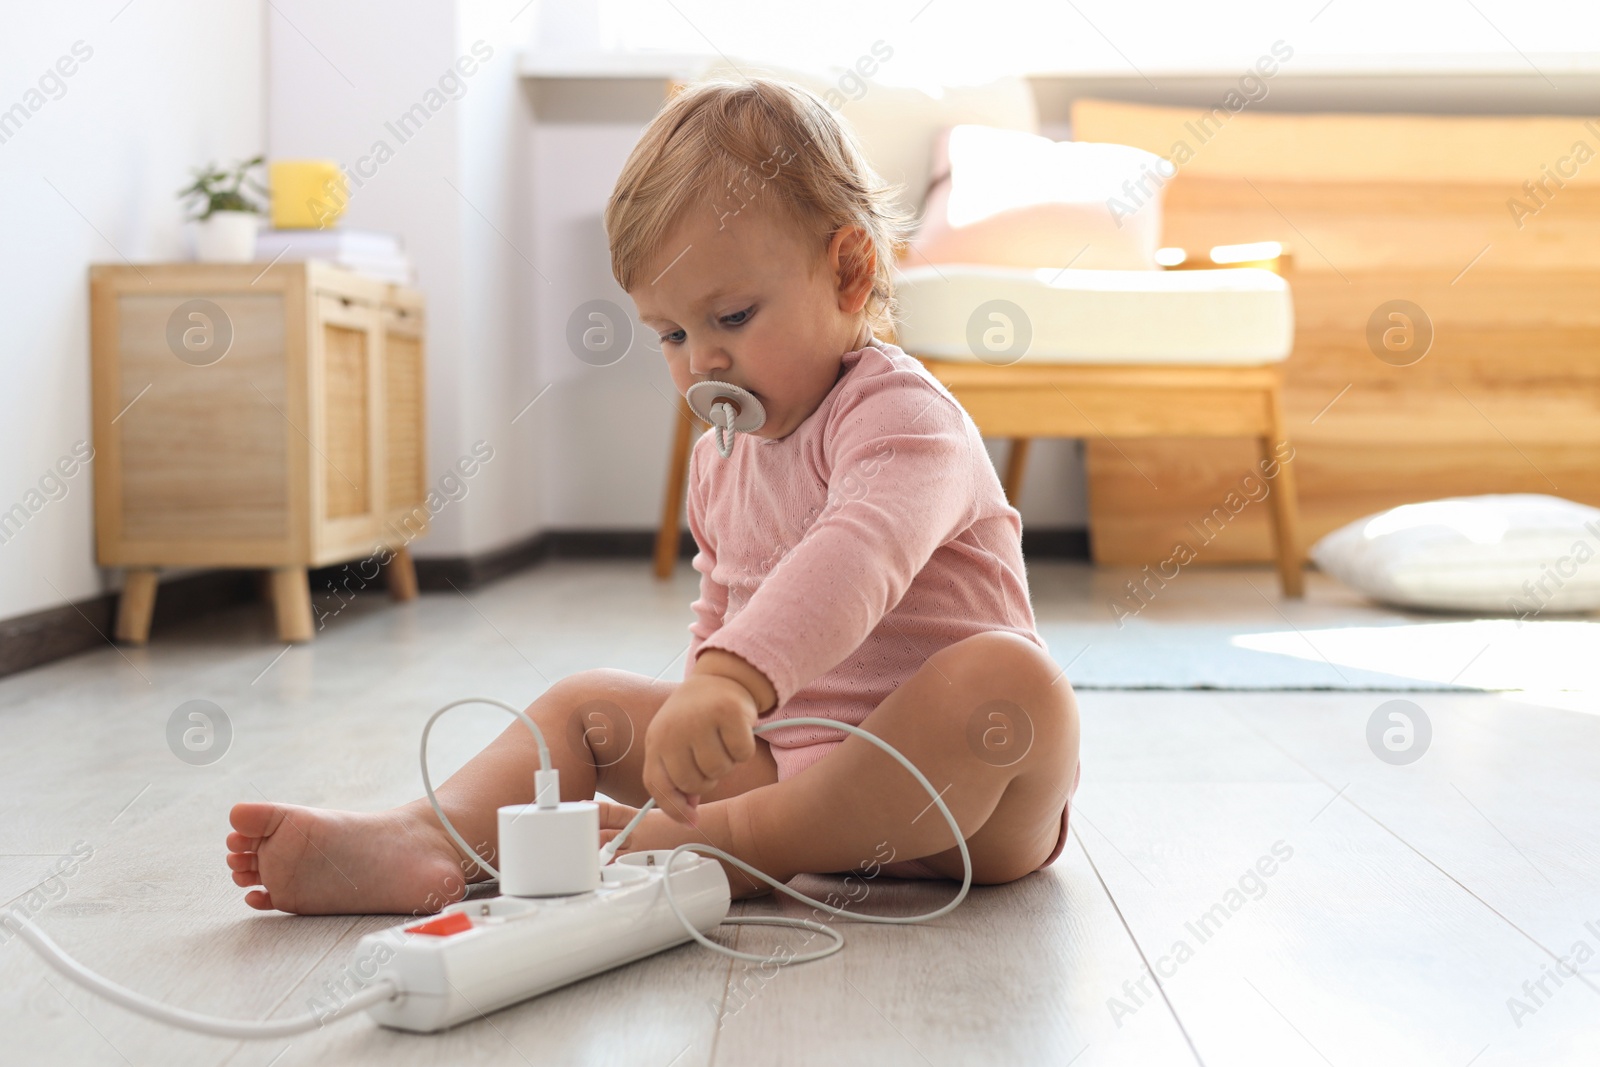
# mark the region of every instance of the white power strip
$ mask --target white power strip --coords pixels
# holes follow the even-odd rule
[[[665,900],[666,865],[672,851],[629,853],[602,869],[599,889],[569,896],[540,898],[496,897],[453,904],[438,915],[365,936],[356,946],[357,961],[381,961],[373,982],[390,981],[403,995],[367,1007],[368,1014],[384,1026],[414,1032],[433,1032],[475,1019],[504,1007],[691,940],[691,936]],[[730,905],[730,887],[722,865],[712,859],[681,852],[671,867],[672,896],[682,912],[702,934],[724,922]]]

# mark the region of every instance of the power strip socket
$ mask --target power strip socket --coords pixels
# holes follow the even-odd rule
[[[363,975],[378,963],[370,981],[390,980],[402,994],[366,1010],[382,1026],[413,1032],[436,1032],[691,940],[691,936],[665,900],[666,864],[672,852],[661,850],[628,854],[601,869],[600,887],[592,891],[559,897],[527,898],[503,896],[460,902],[425,920],[411,922],[363,937],[355,950],[356,969]],[[724,922],[731,903],[730,885],[719,861],[691,853],[679,853],[670,875],[674,901],[701,934]]]

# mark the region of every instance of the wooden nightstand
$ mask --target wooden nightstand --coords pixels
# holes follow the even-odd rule
[[[424,416],[424,306],[421,294],[315,260],[285,263],[104,265],[91,266],[94,463],[98,563],[127,569],[115,633],[120,641],[146,642],[160,567],[253,567],[268,570],[279,635],[287,641],[308,641],[314,632],[306,569],[378,556],[395,600],[411,599],[417,590],[408,544],[427,530]]]

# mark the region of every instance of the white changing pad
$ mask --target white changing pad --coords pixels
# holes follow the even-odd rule
[[[1289,287],[1281,276],[1260,268],[1173,271],[1034,269],[941,263],[904,270],[896,278],[896,296],[900,310],[898,345],[913,356],[982,362],[968,338],[974,315],[986,322],[991,301],[1008,301],[1022,311],[1031,334],[1023,362],[1231,365],[1260,365],[1284,361],[1292,348],[1293,312]]]

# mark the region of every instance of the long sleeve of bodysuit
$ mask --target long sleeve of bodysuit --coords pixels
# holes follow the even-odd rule
[[[692,672],[701,644],[721,627],[728,603],[728,588],[713,577],[716,561],[716,548],[704,525],[705,507],[698,474],[699,449],[692,450],[688,467],[688,523],[697,547],[691,566],[701,575],[699,597],[690,605],[695,616],[689,627],[691,638],[685,662],[685,679]]]

